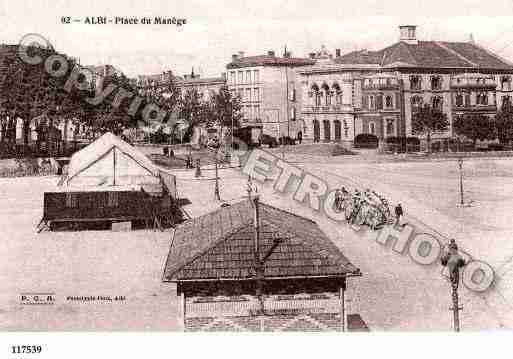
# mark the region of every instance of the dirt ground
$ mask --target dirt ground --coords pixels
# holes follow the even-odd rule
[[[51,232],[35,233],[35,228],[42,215],[43,192],[52,188],[57,181],[57,177],[0,178],[0,259],[0,330],[180,330],[180,310],[174,286],[161,283],[162,272],[173,232],[134,231],[130,232],[92,231],[88,232]],[[405,208],[408,221],[425,231],[437,230],[446,238],[455,238],[462,248],[491,265],[497,272],[496,286],[482,295],[464,289],[460,291],[463,308],[461,314],[462,330],[513,328],[512,244],[513,222],[509,220],[513,202],[513,159],[468,160],[464,163],[465,177],[465,201],[474,201],[471,207],[459,208],[457,164],[453,161],[381,163],[357,162],[353,156],[349,159],[314,159],[310,155],[300,167],[323,177],[333,186],[370,187],[384,194],[392,203],[401,202]],[[290,194],[275,193],[271,183],[258,185],[263,201],[314,219],[355,265],[361,269],[364,276],[350,280],[347,299],[348,312],[359,312],[373,330],[451,330],[450,285],[441,277],[439,265],[424,267],[415,263],[406,255],[401,255],[375,242],[372,232],[356,233],[344,224],[336,224],[292,199]],[[176,170],[178,189],[182,196],[192,202],[184,208],[194,217],[219,207],[220,203],[214,200],[214,170],[204,168],[201,179],[194,178],[194,170]],[[221,169],[221,199],[232,202],[240,200],[246,195],[246,177],[237,169]],[[21,305],[20,299],[21,292],[55,292],[56,304],[43,306]],[[67,300],[67,296],[125,296],[126,300],[81,302]]]

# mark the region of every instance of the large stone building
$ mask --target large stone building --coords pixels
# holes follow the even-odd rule
[[[356,51],[343,55],[337,49],[336,56],[332,56],[324,49],[318,53],[312,53],[311,57],[317,63],[296,69],[297,83],[302,94],[301,117],[305,123],[304,139],[315,141],[332,141],[352,143],[355,136],[361,133],[371,133],[382,139],[391,136],[416,136],[412,129],[412,116],[423,103],[428,103],[446,113],[450,124],[446,131],[436,133],[434,137],[444,139],[454,135],[452,124],[457,116],[468,113],[480,113],[493,116],[503,103],[511,100],[513,64],[476,44],[472,39],[468,42],[419,41],[416,37],[416,25],[400,26],[400,41],[380,51]]]
[[[295,70],[299,67],[314,64],[314,60],[305,58],[293,58],[290,52],[285,51],[282,57],[276,55],[274,51],[269,51],[266,55],[246,56],[241,52],[232,56],[232,60],[227,66],[227,84],[233,95],[241,98],[243,117],[243,124],[260,124],[264,132],[275,137],[288,136],[292,138],[302,137],[303,127],[299,114],[301,100],[297,88],[297,78]]]

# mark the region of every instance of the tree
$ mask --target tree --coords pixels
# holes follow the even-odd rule
[[[183,137],[189,138],[191,137],[195,128],[202,124],[207,124],[211,119],[211,109],[209,103],[203,100],[203,99],[196,89],[189,89],[180,97],[179,104],[179,118],[185,121],[188,125],[187,131]]]
[[[240,127],[240,120],[242,117],[240,99],[241,98],[232,96],[232,95],[227,86],[222,86],[219,91],[212,96],[212,117],[215,123],[221,127],[221,129],[226,128],[233,128],[235,129]]]
[[[491,140],[495,138],[495,126],[493,121],[489,117],[482,114],[465,114],[467,115],[458,116],[454,122],[453,127],[457,135],[463,136],[471,140],[475,146],[477,140]]]
[[[513,138],[513,105],[508,101],[503,104],[501,109],[495,117],[495,124],[497,131],[498,138],[501,144],[508,144]]]
[[[449,123],[447,119],[447,115],[441,111],[433,107],[428,104],[423,104],[417,111],[413,113],[412,122],[412,129],[414,133],[419,134],[426,135],[428,151],[429,153],[431,146],[431,135],[435,132],[444,131],[448,129]]]

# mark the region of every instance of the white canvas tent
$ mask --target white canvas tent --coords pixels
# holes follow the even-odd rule
[[[127,143],[111,133],[107,133],[98,139],[72,156],[68,167],[67,176],[63,182],[64,185],[71,186],[115,186],[134,187],[160,185],[160,170],[143,154]]]

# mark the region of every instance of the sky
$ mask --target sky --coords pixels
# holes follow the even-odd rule
[[[0,3],[1,43],[17,43],[26,33],[37,33],[49,40],[58,51],[80,59],[82,65],[113,64],[131,78],[141,74],[154,74],[170,70],[179,75],[190,73],[192,68],[204,77],[221,75],[232,54],[242,51],[247,55],[265,54],[269,49],[281,54],[285,45],[296,56],[305,56],[325,45],[333,54],[338,47],[343,53],[359,49],[377,50],[398,41],[398,26],[402,24],[418,25],[417,36],[418,40],[467,41],[472,33],[476,42],[513,62],[513,0],[411,0],[407,1],[387,0],[330,1],[314,0],[285,1],[281,0],[236,1],[218,0],[175,0],[75,1],[53,0],[24,2],[11,0],[4,0]],[[81,23],[61,24],[63,15],[84,21],[86,16],[129,17],[150,17],[185,18],[187,23],[180,27],[173,25],[113,25],[94,25]]]

